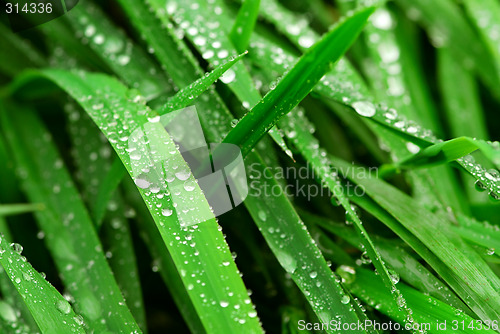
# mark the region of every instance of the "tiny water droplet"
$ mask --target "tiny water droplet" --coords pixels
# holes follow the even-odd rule
[[[374,105],[370,102],[366,101],[357,101],[352,104],[352,106],[359,115],[367,117],[371,117],[375,115],[376,114],[376,110]]]
[[[71,307],[69,303],[65,300],[58,300],[56,303],[56,307],[61,313],[65,314],[69,314],[71,311]]]

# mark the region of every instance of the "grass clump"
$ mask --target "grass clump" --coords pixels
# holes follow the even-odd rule
[[[2,52],[0,56],[0,233],[0,328],[2,333],[291,333],[308,332],[385,333],[402,332],[499,333],[500,307],[500,215],[500,145],[497,140],[500,73],[498,43],[500,4],[494,1],[338,1],[218,0],[82,1],[63,16],[23,32],[11,32],[7,21],[0,25]],[[212,199],[217,183],[208,188],[191,163],[194,158],[181,139],[215,143],[209,160],[214,172],[226,166],[224,147],[236,147],[247,172],[243,183],[227,183],[231,207],[220,214]],[[199,127],[184,121],[178,129],[165,121],[188,115],[196,109]],[[235,169],[227,169],[224,177],[234,177]]]

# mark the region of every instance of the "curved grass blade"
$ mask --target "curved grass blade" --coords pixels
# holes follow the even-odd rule
[[[124,33],[115,27],[101,11],[98,7],[89,2],[81,2],[63,17],[74,30],[76,35],[88,43],[88,45],[113,71],[117,76],[130,83],[132,87],[138,89],[147,99],[151,99],[163,94],[170,94],[170,85],[157,64],[141,49],[126,37]]]
[[[450,223],[440,216],[432,213],[402,192],[369,174],[363,179],[351,171],[352,165],[336,158],[331,158],[335,164],[348,179],[364,187],[366,194],[391,215],[412,234],[416,237],[446,265],[451,275],[455,276],[456,283],[447,281],[459,296],[464,299],[474,312],[483,320],[490,320],[497,319],[499,315],[500,297],[498,293],[500,285],[500,280],[491,270],[477,253],[466,244],[450,227]],[[413,244],[409,243],[419,254],[422,248],[416,248]],[[441,269],[430,263],[436,271]],[[420,255],[427,260],[426,256]],[[394,225],[390,228],[394,230]]]
[[[204,76],[181,90],[168,100],[167,104],[158,111],[160,115],[176,110],[182,109],[192,104],[193,100],[195,99],[203,93],[229,69],[245,55],[249,52],[244,52],[236,57],[233,57],[228,61],[219,66],[209,73],[205,74]]]
[[[147,0],[169,31],[170,36],[175,36],[168,16],[172,15],[175,22],[191,22],[190,26],[183,25],[179,26],[186,31],[186,35],[204,58],[213,66],[217,66],[229,56],[238,54],[234,46],[235,41],[230,40],[228,34],[231,29],[230,24],[231,20],[224,11],[225,4],[219,1],[211,3],[192,0],[176,2],[170,2],[167,6],[167,13],[165,13],[165,3],[161,0]],[[261,95],[254,85],[251,77],[243,64],[238,63],[221,78],[222,82],[226,83],[238,98],[246,110],[254,106],[261,100]],[[291,153],[278,130],[274,128],[269,131],[269,135],[284,152],[293,159]],[[147,31],[144,25],[144,18],[152,15],[146,11],[141,14],[142,18],[135,21],[141,31]],[[135,5],[130,7],[130,0],[123,0],[122,5],[129,11],[137,14],[138,10]],[[154,44],[155,39],[150,38],[150,43],[162,49],[166,49],[165,44]],[[214,17],[210,13],[220,16],[216,24],[212,23]],[[162,51],[169,53],[167,49]],[[179,10],[174,10],[179,6]],[[163,60],[163,64],[168,63]],[[241,112],[236,115],[241,116]]]
[[[37,49],[36,49],[29,43],[11,31],[1,23],[0,25],[0,36],[3,36],[0,40],[0,49],[5,50],[9,50],[9,52],[3,52],[0,56],[0,71],[10,76],[13,76],[18,73],[27,68],[34,68],[45,65],[47,64],[44,58]]]
[[[261,332],[261,328],[241,278],[238,274],[234,261],[215,220],[202,218],[198,215],[211,212],[197,184],[192,181],[195,188],[190,193],[193,198],[186,194],[177,197],[178,210],[191,207],[195,202],[199,211],[188,210],[181,215],[182,221],[178,220],[177,215],[172,214],[175,209],[169,196],[156,196],[153,192],[140,188],[141,194],[148,206],[166,245],[169,250],[196,309],[208,333],[217,332],[237,332],[242,331]],[[154,131],[154,136],[148,137],[158,141],[150,145],[158,145],[156,152],[167,153],[171,151],[178,152],[170,138],[159,122],[153,122],[159,117],[142,104],[127,99],[130,94],[125,86],[114,79],[104,75],[83,73],[78,74],[57,70],[46,70],[38,75],[53,81],[63,88],[81,105],[105,134],[130,174],[133,175],[131,158],[122,143],[124,138],[128,138],[137,127],[145,126],[151,127],[150,131]],[[188,169],[179,152],[176,161],[181,168]],[[93,96],[89,101],[88,96]]]
[[[472,19],[484,42],[492,55],[495,62],[498,76],[500,77],[500,51],[498,37],[498,22],[500,22],[500,4],[493,0],[473,1],[475,0],[466,0],[462,2],[467,13]]]
[[[357,37],[374,9],[369,7],[358,12],[341,23],[328,33],[303,56],[299,61],[285,76],[276,87],[263,98],[236,126],[225,138],[224,142],[238,145],[241,149],[244,156],[253,148],[260,138],[276,124],[281,117],[292,110],[313,88],[317,83],[328,71],[332,63],[336,62],[347,50]]]
[[[477,320],[469,316],[461,310],[452,307],[432,297],[430,297],[401,283],[399,287],[403,291],[412,310],[415,323],[410,324],[410,328],[423,331],[427,333],[442,333],[446,321],[448,329],[451,324],[458,324],[465,323],[463,327],[460,325],[455,328],[454,332],[459,333],[472,333],[478,330],[485,333],[496,333],[492,325],[488,330],[486,326],[479,327]],[[354,282],[348,285],[352,292],[370,305],[374,307],[379,311],[400,323],[404,323],[405,315],[393,301],[390,296],[384,293],[382,282],[374,273],[362,268],[357,268]],[[441,327],[436,327],[439,323]]]
[[[324,150],[318,149],[319,143],[313,136],[310,130],[312,126],[305,117],[300,117],[301,113],[295,113],[291,112],[280,124],[287,132],[287,135],[297,148],[301,154],[310,165],[320,180],[322,185],[326,186],[346,212],[346,219],[353,222],[359,235],[362,245],[378,272],[387,289],[397,302],[400,307],[406,311],[408,323],[412,323],[411,311],[408,307],[403,296],[396,286],[393,278],[382,260],[380,255],[370,237],[367,233],[359,217],[354,211],[348,199],[344,194],[340,180],[335,171],[335,165],[329,161]]]
[[[284,194],[280,193],[278,197],[270,197],[264,202],[254,196],[248,196],[244,203],[250,212],[261,232],[284,268],[291,273],[291,277],[306,295],[307,299],[320,319],[328,321],[337,316],[347,321],[357,321],[358,317],[354,312],[350,310],[350,305],[341,304],[340,297],[343,293],[342,289],[334,279],[331,272],[304,226],[289,200]],[[179,68],[187,65],[180,62],[193,59],[188,50],[174,38],[173,40],[165,39],[161,53],[159,49],[155,49],[157,55],[165,54],[164,64],[175,82],[180,86],[187,85],[196,79],[177,72]],[[208,91],[207,98],[199,101],[200,108],[207,111],[208,119],[202,118],[203,126],[219,130],[208,134],[208,138],[216,140],[221,138],[221,134],[226,132],[228,129],[220,126],[230,124],[231,117],[213,91]],[[266,170],[266,165],[257,153],[250,153],[246,159],[246,163]],[[265,179],[258,185],[258,191],[263,192],[267,188],[279,186],[275,179],[269,180]],[[199,73],[196,63],[191,62],[189,73]],[[292,236],[298,240],[304,240],[302,246],[292,239]],[[316,278],[311,277],[312,267],[317,272]],[[321,282],[320,286],[330,292],[325,294],[323,289],[317,286],[317,282]],[[161,15],[159,10],[163,11],[163,6],[157,8],[157,15]],[[211,123],[214,118],[222,120],[214,124]],[[273,231],[284,231],[279,235]],[[172,50],[181,50],[174,54]],[[280,235],[289,236],[283,239]],[[290,269],[296,266],[294,270]]]
[[[443,301],[456,308],[468,312],[468,307],[443,283],[437,278],[423,265],[401,246],[394,241],[373,236],[374,243],[384,261],[390,265],[400,276],[403,279],[417,289]],[[323,218],[315,216],[311,214],[306,214],[308,220],[326,230],[344,239],[352,245],[362,251],[361,244],[357,233],[343,224],[333,223]],[[345,262],[334,260],[340,264],[347,264],[354,268],[354,263]],[[362,262],[366,264],[366,257],[362,254]]]
[[[101,135],[99,130],[88,116],[73,102],[68,102],[65,107],[69,122],[68,130],[73,146],[73,155],[82,190],[82,194],[94,215],[102,209],[101,220],[94,220],[96,228],[100,235],[105,253],[118,285],[131,312],[141,329],[146,329],[145,311],[137,264],[131,232],[125,213],[123,199],[115,189],[122,178],[116,179],[117,175],[113,175],[113,180],[109,180],[111,173],[125,170],[120,160],[110,167],[110,159],[112,155],[112,149]],[[109,190],[105,192],[109,196],[102,200],[103,186],[108,186]]]
[[[260,0],[245,0],[242,5],[239,11],[233,26],[230,32],[229,37],[238,52],[242,52],[247,49],[250,42],[251,36],[255,26],[258,16],[259,12]]]
[[[483,142],[478,143],[475,139],[466,137],[459,137],[448,141],[442,142],[429,146],[417,153],[409,157],[399,161],[391,165],[382,166],[381,171],[383,177],[385,173],[390,173],[399,170],[405,170],[419,168],[426,168],[454,161],[471,153],[477,150],[485,150],[483,153],[494,161],[500,161],[500,151],[495,151],[492,147],[487,145]],[[494,176],[489,177],[494,179]]]
[[[9,141],[11,150],[20,169],[20,178],[26,193],[32,202],[43,203],[46,209],[34,212],[40,227],[44,231],[47,246],[51,253],[67,290],[75,298],[74,309],[83,316],[87,325],[96,330],[141,333],[126,305],[102,251],[102,247],[96,234],[93,224],[53,143],[50,136],[33,111],[17,107],[16,112],[1,111],[3,130]],[[97,279],[103,284],[94,284],[90,278]],[[105,313],[107,321],[100,321]]]
[[[135,185],[131,179],[125,179],[123,183],[127,200],[137,212],[138,226],[142,237],[150,253],[153,260],[180,312],[184,318],[186,324],[193,334],[204,334],[206,331],[194,306],[193,302],[190,298],[184,285],[180,274],[177,270],[172,258],[151,215]]]
[[[41,204],[0,204],[0,216],[4,216],[20,214],[32,212],[39,210],[43,210],[44,206]]]
[[[67,333],[86,333],[83,326],[83,320],[73,310],[70,304],[60,295],[56,289],[41,276],[13,247],[9,245],[5,238],[0,237],[0,262],[8,276],[23,299],[34,318],[42,333],[66,334]],[[18,250],[20,245],[16,245]]]
[[[446,47],[450,48],[457,59],[461,60],[462,66],[468,69],[474,69],[486,85],[490,87],[492,92],[496,92],[499,82],[497,67],[491,55],[487,48],[478,37],[476,31],[474,31],[456,3],[452,1],[441,1],[437,2],[430,0],[410,1],[412,0],[398,0],[397,4],[401,6],[406,12],[409,17],[419,22],[426,30],[435,47]]]

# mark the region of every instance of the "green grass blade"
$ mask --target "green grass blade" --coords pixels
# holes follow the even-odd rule
[[[86,40],[90,48],[122,79],[126,82],[133,83],[133,87],[142,92],[147,99],[151,99],[161,94],[166,94],[170,93],[170,86],[166,78],[157,64],[153,62],[149,56],[140,48],[126,37],[124,33],[115,27],[107,18],[98,7],[89,2],[84,2],[75,7],[67,14],[64,17],[81,38]]]
[[[392,240],[384,239],[380,237],[374,236],[373,239],[377,249],[384,261],[390,265],[400,276],[404,280],[420,291],[427,293],[443,301],[456,308],[466,311],[468,311],[468,307],[443,283],[437,278],[423,265],[400,245]],[[320,226],[325,230],[335,234],[349,242],[352,246],[362,250],[359,237],[353,230],[348,228],[343,224],[333,223],[323,218],[307,214],[308,219],[315,224]],[[333,257],[338,264],[347,264],[354,268],[354,263],[343,262]],[[366,262],[366,257],[362,256],[362,261]]]
[[[169,15],[173,15],[174,21],[179,22],[189,20],[194,24],[189,29],[181,24],[180,28],[185,30],[186,35],[205,60],[213,67],[217,66],[230,55],[235,55],[237,52],[234,46],[235,41],[229,40],[230,24],[231,20],[224,11],[225,4],[220,1],[211,3],[207,2],[198,2],[193,0],[171,3],[170,9],[179,6],[179,10],[165,13],[164,9],[165,5],[162,0],[147,0],[169,31],[173,28],[169,20]],[[238,98],[245,110],[255,106],[261,99],[260,93],[254,86],[250,75],[242,63],[236,63],[221,80],[231,89]],[[277,129],[273,128],[269,132],[270,136],[285,153],[291,157],[291,152]],[[123,0],[124,8],[137,12],[137,7],[130,7],[130,1]],[[145,31],[144,20],[136,19],[136,23],[141,31]],[[216,25],[212,24],[213,17],[209,13],[214,13],[221,16]],[[165,50],[168,42],[157,46]],[[142,18],[152,15],[146,11],[142,14]],[[163,51],[167,54],[172,52],[168,50]],[[241,112],[236,112],[237,116],[241,116]],[[151,43],[156,42],[151,37]],[[171,31],[169,35],[176,35]],[[176,70],[169,70],[170,74]]]
[[[43,210],[44,206],[40,204],[0,204],[0,216],[4,216],[20,214],[27,213],[39,210]]]
[[[88,116],[74,103],[68,102],[65,107],[68,118],[68,130],[73,146],[73,155],[77,169],[77,174],[81,184],[82,194],[89,206],[95,217],[100,212],[100,220],[93,220],[103,244],[103,248],[118,285],[131,312],[141,329],[145,329],[146,324],[144,305],[138,270],[132,237],[132,233],[125,215],[123,199],[116,190],[118,184],[123,178],[118,174],[126,172],[120,160],[110,163],[112,157],[112,149],[100,134],[99,130]]]
[[[258,16],[259,12],[260,0],[245,0],[242,5],[239,11],[233,26],[230,32],[229,37],[233,43],[238,52],[242,52],[247,49],[250,42],[251,36],[255,26]]]
[[[346,300],[345,293],[342,288],[335,280],[331,271],[305,226],[286,196],[281,192],[280,196],[271,196],[262,202],[256,195],[260,193],[264,193],[265,189],[276,189],[279,185],[262,160],[254,153],[250,153],[245,160],[252,168],[254,176],[258,177],[260,181],[253,185],[257,193],[249,195],[245,201],[246,206],[258,227],[280,264],[294,280],[298,286],[305,294],[312,308],[320,320],[325,323],[329,323],[332,319],[340,318],[342,322],[352,323],[360,320],[353,310],[352,300]],[[355,332],[365,332],[360,330]]]
[[[339,179],[335,172],[331,170],[334,165],[325,157],[326,153],[323,149],[318,149],[319,145],[318,141],[314,138],[310,131],[311,126],[305,117],[300,117],[298,113],[292,112],[280,123],[287,132],[288,137],[290,138],[321,181],[321,184],[327,187],[346,212],[346,219],[353,222],[360,237],[362,245],[378,272],[387,289],[395,299],[408,316],[408,322],[412,323],[411,312],[408,308],[403,295],[397,288],[389,271],[382,260],[380,255],[358,216],[354,211],[347,197],[344,193]],[[282,123],[287,122],[287,124]]]
[[[245,52],[233,58],[219,66],[209,73],[206,74],[202,77],[181,90],[168,100],[167,104],[158,111],[160,115],[176,110],[182,109],[193,103],[193,100],[200,96],[203,93],[230,68],[245,55],[248,53]]]
[[[350,306],[342,304],[340,300],[341,287],[335,281],[331,275],[331,271],[315,246],[309,234],[303,229],[303,225],[288,199],[281,193],[277,198],[271,198],[263,205],[259,199],[252,196],[247,197],[245,204],[262,232],[267,242],[286,270],[290,270],[290,263],[307,263],[317,271],[317,278],[311,278],[309,268],[302,268],[298,265],[291,275],[295,282],[303,291],[307,291],[307,299],[320,318],[327,322],[337,315],[348,321],[357,321],[357,315],[349,310]],[[168,71],[177,85],[182,86],[190,84],[196,78],[192,75],[201,71],[194,64],[187,62],[180,64],[185,59],[192,59],[186,48],[176,44],[175,40],[165,39],[161,54],[159,49],[155,49],[157,56],[164,55],[164,61]],[[209,138],[213,140],[220,138],[222,133],[226,132],[228,128],[221,128],[220,124],[229,124],[232,118],[223,107],[213,108],[218,105],[218,99],[209,91],[205,103],[202,98],[198,105],[203,110],[207,110],[207,114],[212,117],[202,120],[204,125],[210,125],[214,118],[222,120],[211,127],[222,130],[210,134]],[[292,240],[284,240],[277,234],[269,231],[283,230],[286,235],[296,235],[297,239],[304,240],[304,245],[300,245]],[[263,162],[259,156],[252,153],[247,158],[246,162],[251,165],[262,166]],[[178,73],[179,66],[189,66],[191,77]],[[264,191],[266,186],[276,186],[277,182],[273,179],[268,182],[262,183],[260,191]],[[323,289],[316,286],[317,281],[321,281],[321,286],[326,288],[331,293],[325,294]],[[172,54],[172,50],[181,50],[184,54]],[[283,211],[283,218],[277,215],[277,208]],[[265,222],[260,217],[265,216]]]
[[[497,1],[493,0],[473,1],[475,0],[466,0],[462,2],[465,10],[474,23],[493,58],[496,65],[497,73],[498,77],[500,77],[500,50],[498,46],[498,22],[500,22],[500,5]]]
[[[123,178],[126,174],[126,171],[123,167],[123,165],[117,157],[112,163],[104,178],[100,184],[97,190],[95,199],[93,202],[93,216],[95,221],[99,226],[103,219],[106,211],[107,206],[112,197]]]
[[[19,251],[10,246],[5,238],[1,236],[0,241],[0,262],[5,271],[23,299],[34,318],[42,333],[52,333],[56,334],[75,333],[86,333],[83,326],[83,320],[79,318],[70,305],[58,292],[53,286],[49,283],[21,256]]]
[[[470,72],[459,66],[457,60],[452,56],[452,52],[446,48],[442,48],[438,50],[438,76],[441,93],[443,97],[444,107],[449,124],[451,135],[455,137],[462,136],[466,136],[485,140],[489,139],[480,99],[478,86],[473,75]]]
[[[293,109],[313,88],[316,84],[328,71],[332,63],[336,62],[347,50],[357,37],[361,31],[365,22],[374,10],[374,8],[368,8],[358,12],[338,25],[309,50],[280,82],[277,87],[265,96],[237,125],[225,138],[224,142],[239,145],[244,156],[251,150],[262,136],[274,126],[281,117]]]
[[[10,76],[12,76],[27,68],[34,68],[46,65],[46,61],[37,49],[33,47],[30,43],[11,31],[1,23],[0,25],[0,36],[3,36],[0,40],[0,49],[5,50],[10,50],[7,52],[3,52],[0,56],[0,71]]]
[[[131,179],[125,179],[123,183],[127,200],[137,212],[139,223],[137,224],[140,230],[141,235],[165,283],[188,327],[193,334],[204,334],[206,331],[194,306],[193,302],[190,298],[184,285],[181,277],[165,244],[159,231],[135,185]]]
[[[165,243],[171,254],[178,271],[186,273],[193,272],[198,274],[182,276],[183,282],[208,333],[241,331],[260,332],[261,328],[252,305],[248,300],[247,292],[241,279],[237,272],[234,261],[214,218],[206,220],[197,215],[211,213],[208,204],[197,186],[189,193],[194,196],[191,200],[187,194],[178,197],[178,209],[191,207],[195,202],[199,211],[193,213],[189,210],[182,216],[183,220],[179,221],[176,215],[167,213],[176,210],[169,196],[151,196],[151,192],[140,189],[141,193],[150,210]],[[127,169],[132,175],[132,160],[121,144],[120,138],[128,138],[137,127],[146,125],[151,126],[156,135],[148,137],[157,141],[149,145],[159,145],[155,152],[166,153],[176,149],[165,131],[158,122],[149,122],[148,118],[155,120],[158,116],[142,104],[129,100],[130,93],[127,88],[117,81],[104,75],[92,74],[80,74],[84,77],[69,72],[57,70],[48,70],[40,74],[57,83],[61,88],[68,89],[68,93],[81,105],[105,134]],[[187,168],[182,157],[178,152],[176,163]],[[116,132],[117,126],[124,130],[120,133]],[[236,310],[228,305],[240,305]],[[81,98],[91,96],[91,100]],[[117,109],[116,106],[121,104],[122,108]],[[108,112],[102,113],[99,108]]]
[[[392,165],[383,166],[381,172],[383,177],[382,171],[395,171],[399,169],[403,169],[426,168],[454,161],[484,147],[493,155],[494,159],[500,159],[500,152],[497,152],[489,146],[479,146],[474,139],[465,137],[460,137],[451,140],[432,145],[409,157],[399,161]]]
[[[463,13],[456,3],[450,0],[436,2],[431,0],[422,0],[418,1],[404,0],[398,0],[397,4],[401,6],[406,12],[409,17],[419,22],[426,30],[435,47],[449,47],[456,56],[456,59],[462,62],[461,66],[470,69],[474,69],[484,82],[494,91],[498,84],[499,80],[497,74],[496,65],[487,49],[478,37],[477,33],[473,30]]]
[[[12,152],[22,171],[21,178],[26,194],[32,202],[43,203],[46,209],[35,213],[40,227],[46,235],[45,240],[68,291],[75,299],[74,309],[83,316],[87,325],[102,331],[110,330],[115,331],[140,332],[123,299],[102,251],[102,247],[89,216],[58,153],[55,148],[50,136],[34,113],[27,109],[17,109],[15,113],[2,111],[3,130],[8,138]],[[97,285],[88,278],[92,277],[106,283]],[[100,318],[107,314],[107,321],[103,323]]]
[[[492,320],[498,318],[498,313],[500,302],[500,297],[497,292],[500,285],[500,280],[491,270],[476,252],[466,245],[458,235],[451,230],[449,222],[437,215],[433,214],[402,192],[369,174],[363,179],[353,173],[351,165],[335,158],[334,162],[349,179],[364,187],[366,194],[391,214],[395,218],[410,232],[415,236],[438,257],[459,280],[460,289],[452,285],[452,287],[460,297],[465,299],[475,313],[484,320]]]
[[[450,324],[461,324],[456,326],[451,325],[454,328],[453,333],[473,333],[478,330],[485,333],[496,333],[492,326],[488,329],[484,326],[479,327],[477,320],[469,316],[460,309],[456,309],[434,298],[421,293],[401,283],[399,286],[406,296],[409,305],[413,311],[413,316],[416,322],[412,324],[414,329],[420,329],[428,333],[442,333],[445,327],[442,325],[446,322],[446,328],[450,328]],[[383,293],[383,286],[381,281],[374,273],[362,268],[357,268],[354,282],[349,285],[353,292],[370,305],[375,307],[379,311],[400,323],[404,322],[405,316],[396,303],[392,301],[391,297]],[[436,327],[439,322],[441,327]],[[462,328],[462,320],[465,324]]]

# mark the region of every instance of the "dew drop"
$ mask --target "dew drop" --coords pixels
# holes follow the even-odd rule
[[[151,184],[150,182],[144,179],[140,178],[136,178],[134,181],[137,186],[138,187],[142,189],[148,189]]]
[[[165,208],[165,210],[164,208],[161,212],[163,216],[167,216],[167,217],[172,215],[173,211],[173,210]]]
[[[376,110],[374,106],[371,102],[363,101],[357,101],[352,104],[352,106],[359,115],[367,117],[371,117],[375,115],[376,111]]]
[[[65,314],[69,314],[71,311],[71,307],[69,303],[65,300],[58,300],[56,303],[56,307],[61,313]]]
[[[350,298],[349,295],[343,295],[341,298],[341,303],[344,304],[348,304],[350,302]]]
[[[234,81],[234,80],[236,76],[235,72],[231,69],[228,69],[220,78],[220,79],[223,83],[228,84]]]
[[[11,243],[10,245],[13,250],[14,251],[18,254],[20,255],[21,254],[23,250],[23,246],[17,243]]]

